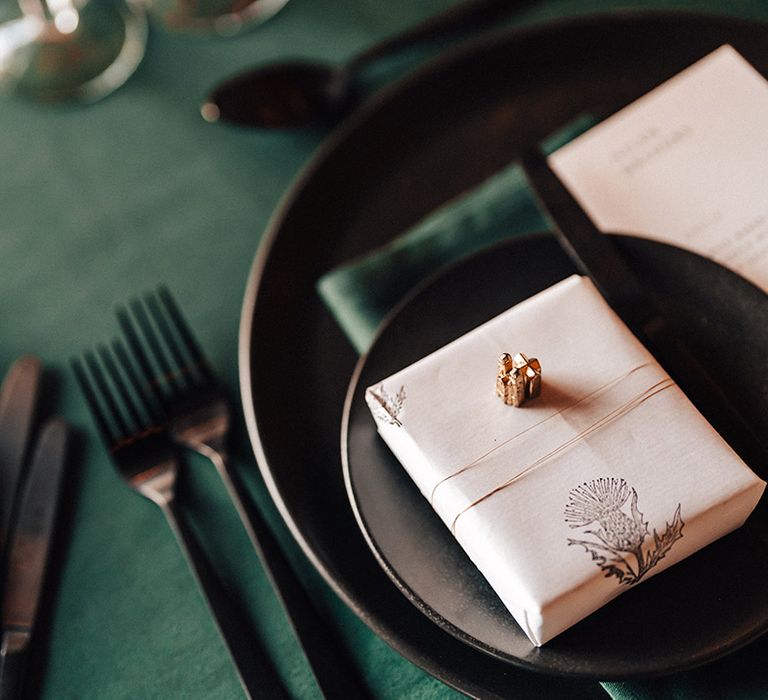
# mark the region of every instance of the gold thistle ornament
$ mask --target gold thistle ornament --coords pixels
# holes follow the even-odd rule
[[[496,393],[507,405],[520,406],[528,400],[538,397],[541,392],[541,365],[536,358],[528,358],[520,352],[513,357],[508,353],[503,353],[498,360],[498,370],[496,382]]]

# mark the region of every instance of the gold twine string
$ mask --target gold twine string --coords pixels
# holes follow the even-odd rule
[[[577,406],[587,400],[601,393],[610,389],[636,372],[654,363],[646,362],[631,369],[582,397],[573,403],[560,409],[538,422],[513,435],[467,464],[438,481],[431,491],[429,502],[433,505],[436,492],[439,487],[451,479],[477,466],[487,457],[499,449],[507,445],[511,442],[559,415]]]
[[[670,378],[666,377],[631,399],[591,425],[556,448],[535,461],[513,477],[471,503],[458,514],[451,523],[451,531],[454,535],[458,519],[466,512],[513,484],[568,448],[589,435],[601,429],[630,412],[649,399],[675,385],[674,381]]]

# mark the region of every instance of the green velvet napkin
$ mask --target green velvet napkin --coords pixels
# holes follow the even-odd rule
[[[513,163],[481,184],[442,206],[388,244],[327,273],[318,281],[318,291],[343,330],[358,351],[363,352],[370,346],[378,326],[385,316],[404,295],[423,279],[446,265],[503,239],[547,229],[547,221],[538,208],[520,166]],[[763,669],[768,650],[768,635],[740,651],[712,664],[687,672],[652,680],[625,682],[603,682],[602,687],[614,700],[755,700],[768,697],[768,676]],[[584,116],[574,121],[541,145],[546,153],[553,151],[594,124],[592,117]],[[702,611],[702,614],[717,614],[717,611]]]

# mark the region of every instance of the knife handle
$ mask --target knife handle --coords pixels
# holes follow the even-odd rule
[[[2,645],[0,649],[0,700],[18,700],[21,696],[26,666],[27,655],[26,650],[27,635],[12,631],[3,633]]]

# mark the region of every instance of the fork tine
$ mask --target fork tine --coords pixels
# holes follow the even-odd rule
[[[173,393],[177,393],[181,387],[179,383],[177,375],[173,371],[168,361],[145,309],[140,300],[137,299],[129,303],[134,316],[137,321],[150,352],[155,359],[160,369],[162,376]]]
[[[192,369],[189,359],[185,358],[176,340],[166,317],[163,313],[157,298],[154,294],[150,293],[145,296],[145,303],[150,312],[161,335],[176,365],[178,375],[187,379],[187,381],[194,381],[194,376],[191,371]]]
[[[140,414],[139,410],[133,398],[127,388],[111,354],[108,348],[102,344],[97,349],[103,365],[106,369],[109,376],[121,399],[123,405],[133,421],[136,428],[145,424],[145,421]]]
[[[188,325],[185,321],[169,290],[165,285],[161,285],[158,289],[158,295],[162,301],[168,314],[172,321],[176,330],[192,360],[197,369],[205,380],[211,382],[213,381],[213,375],[207,360],[200,348]]]
[[[83,394],[103,440],[110,448],[118,442],[119,438],[114,432],[110,426],[100,406],[92,385],[88,377],[82,364],[79,359],[73,358],[70,363],[75,375],[78,384]]]
[[[163,422],[163,406],[161,398],[156,387],[140,381],[133,364],[125,347],[119,339],[114,339],[112,343],[113,351],[122,367],[128,379],[129,383],[133,386],[141,404],[145,411],[150,422],[156,424]]]
[[[168,401],[153,370],[126,307],[118,307],[116,311],[118,322],[122,330],[129,347],[139,367],[149,391],[155,398],[163,410],[167,410],[168,405]]]
[[[88,368],[93,379],[97,390],[101,396],[103,402],[106,406],[109,415],[111,413],[111,418],[117,429],[118,435],[117,441],[127,437],[131,432],[119,407],[104,375],[93,352],[89,350],[84,353],[84,357],[85,363]]]

